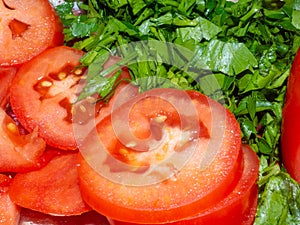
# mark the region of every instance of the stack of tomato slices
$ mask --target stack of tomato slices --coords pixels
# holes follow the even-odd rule
[[[11,1],[0,1],[0,13],[7,16],[1,21],[0,42],[0,162],[0,224],[18,224],[22,219],[22,208],[32,219],[35,211],[38,219],[43,214],[73,218],[67,221],[80,221],[84,224],[89,212],[96,212],[95,224],[103,224],[105,216],[110,224],[171,224],[175,225],[194,224],[253,224],[257,203],[257,181],[259,162],[257,156],[249,147],[242,145],[239,125],[234,116],[222,105],[198,92],[164,88],[159,88],[140,93],[137,88],[127,82],[130,76],[126,67],[121,70],[113,97],[107,103],[97,100],[98,96],[92,96],[80,101],[76,101],[87,77],[87,71],[80,63],[80,58],[86,53],[63,45],[62,25],[47,0]],[[112,56],[103,67],[113,64],[121,58]],[[24,9],[33,13],[30,17],[25,16]]]

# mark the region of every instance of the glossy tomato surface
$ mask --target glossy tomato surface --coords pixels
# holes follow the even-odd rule
[[[233,115],[220,104],[197,92],[192,91],[188,92],[172,89],[152,89],[134,97],[127,101],[98,123],[96,134],[91,133],[85,143],[81,148],[81,154],[79,158],[79,174],[80,186],[84,200],[94,209],[104,215],[114,219],[140,223],[163,223],[169,221],[175,221],[190,216],[215,204],[231,192],[236,184],[242,163],[241,150],[241,138],[238,124]],[[123,94],[121,92],[118,97],[122,98]],[[99,148],[102,144],[104,149]]]
[[[77,99],[78,84],[84,71],[81,69],[76,70],[76,67],[80,65],[79,60],[83,56],[83,52],[69,47],[59,46],[45,51],[41,54],[22,66],[18,71],[14,79],[10,88],[10,102],[13,110],[20,123],[30,132],[36,129],[39,135],[50,145],[59,148],[72,150],[77,148],[76,141],[73,133],[72,120],[72,105]]]
[[[300,59],[300,52],[299,50],[294,59],[291,70],[288,80],[285,103],[283,108],[282,115],[283,116],[282,129],[281,143],[282,151],[282,158],[284,165],[293,178],[297,180],[300,184],[300,120]]]
[[[0,19],[1,17],[0,26],[0,66],[18,65],[28,61],[48,48],[63,44],[64,38],[62,31],[63,29],[62,24],[48,0],[6,0],[4,1],[0,1]]]

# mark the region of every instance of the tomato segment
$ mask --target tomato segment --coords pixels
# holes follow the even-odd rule
[[[284,165],[293,178],[300,183],[300,140],[299,136],[300,118],[300,81],[300,50],[298,50],[293,62],[289,78],[288,79],[288,83],[285,102],[282,113],[282,119],[283,117],[282,126],[281,144],[282,150],[282,158]]]
[[[12,202],[9,196],[8,191],[11,182],[11,178],[3,174],[0,174],[0,225],[14,225],[18,224],[20,216],[20,208]]]
[[[80,149],[82,153],[79,157],[79,174],[80,186],[83,197],[88,204],[97,211],[104,215],[114,219],[139,223],[163,223],[169,221],[175,221],[193,215],[219,201],[233,189],[236,183],[236,175],[240,169],[241,161],[240,153],[241,147],[241,139],[238,124],[233,115],[220,104],[197,92],[192,91],[188,92],[172,89],[154,89],[138,95],[117,109],[97,124],[97,134],[91,134],[84,144]],[[103,145],[104,149],[97,146],[98,142]],[[134,142],[130,142],[131,136],[135,137]],[[126,121],[123,120],[124,114],[128,116]],[[108,152],[109,154],[103,156],[103,152]],[[143,149],[135,149],[138,145]],[[144,147],[143,141],[148,142]],[[185,106],[190,106],[187,111]],[[143,183],[146,179],[149,183]],[[187,129],[191,127],[191,132]]]
[[[1,17],[0,26],[0,66],[7,66],[21,64],[28,61],[48,48],[63,44],[64,39],[62,31],[63,29],[62,25],[58,17],[55,13],[48,0],[29,0],[25,1],[21,0],[0,0],[0,19]]]
[[[90,208],[83,202],[78,185],[77,164],[77,153],[70,153],[68,154],[64,154],[57,156],[50,161],[46,166],[39,170],[26,173],[20,173],[15,176],[9,190],[9,194],[13,202],[23,207],[48,214],[69,216],[70,215],[78,215],[90,210]]]
[[[79,65],[79,59],[83,56],[84,52],[71,48],[62,46],[47,50],[37,57],[21,67],[16,75],[10,90],[10,101],[13,110],[21,124],[29,131],[38,130],[39,134],[48,144],[61,149],[76,149],[77,147],[73,133],[72,122],[72,103],[76,101],[77,84],[83,74],[83,69],[73,69]]]

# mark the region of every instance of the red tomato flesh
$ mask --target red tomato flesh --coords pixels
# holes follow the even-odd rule
[[[3,174],[0,174],[0,225],[15,225],[19,223],[20,215],[20,209],[17,205],[12,202],[9,196],[8,191],[11,182],[11,178]]]
[[[66,216],[75,215],[79,215],[90,210],[91,210],[82,200],[78,184],[77,163],[77,153],[73,153],[63,154],[55,157],[44,167],[39,170],[26,173],[20,173],[15,176],[9,190],[10,197],[14,203],[25,208],[26,208],[48,214]]]
[[[300,118],[300,70],[300,49],[296,55],[293,62],[290,75],[288,81],[285,103],[283,108],[282,115],[283,120],[282,123],[281,148],[282,158],[285,167],[292,177],[300,183],[300,140],[299,136]]]
[[[21,64],[28,61],[48,48],[63,44],[64,38],[62,31],[63,29],[62,25],[58,17],[55,13],[48,0],[6,0],[4,1],[0,1],[0,19],[1,17],[0,26],[0,66],[7,66]]]
[[[162,223],[177,220],[188,217],[208,208],[222,199],[233,189],[237,181],[236,176],[239,172],[241,164],[241,137],[238,123],[232,114],[218,103],[197,92],[191,91],[187,92],[173,89],[153,89],[136,96],[112,112],[113,113],[102,120],[97,124],[97,134],[91,134],[84,144],[80,149],[81,153],[79,157],[79,174],[80,186],[84,200],[94,209],[104,215],[117,220],[139,223]],[[177,154],[186,161],[183,167],[178,170],[171,160],[167,166],[173,176],[155,183],[139,186],[145,179],[155,180],[165,175],[155,167]],[[135,177],[142,177],[136,184],[124,184],[122,178],[127,179],[131,182],[136,182]],[[134,143],[130,142],[131,136],[135,136],[136,145],[144,149],[136,151]],[[104,150],[100,149],[97,145],[100,139],[104,146]],[[122,179],[117,181],[106,178],[106,175]],[[103,152],[111,153],[102,157]],[[153,149],[153,143],[159,147]],[[192,131],[186,131],[190,126]],[[108,174],[101,173],[108,170]],[[194,109],[196,114],[191,113]]]
[[[10,102],[13,110],[20,123],[29,131],[38,130],[39,136],[43,138],[49,145],[62,149],[68,149],[73,150],[77,148],[76,141],[74,137],[72,123],[72,103],[76,101],[77,84],[83,74],[82,69],[74,70],[75,67],[79,65],[79,61],[84,53],[78,50],[68,47],[61,46],[47,50],[37,57],[25,64],[20,68],[13,81],[10,90]]]

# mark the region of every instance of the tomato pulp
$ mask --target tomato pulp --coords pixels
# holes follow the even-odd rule
[[[283,108],[282,115],[283,120],[282,123],[281,148],[282,158],[285,167],[292,177],[300,183],[300,137],[299,133],[300,127],[300,68],[300,50],[298,50],[293,62],[289,78],[288,80],[285,103]]]
[[[186,91],[171,89],[152,89],[134,97],[116,109],[97,124],[97,133],[90,135],[80,150],[78,171],[81,191],[84,199],[92,208],[104,215],[113,219],[137,223],[162,223],[179,220],[188,217],[208,208],[218,202],[233,190],[238,180],[237,175],[241,173],[241,139],[239,126],[233,115],[218,103],[195,91]],[[99,149],[98,141],[105,149]],[[103,152],[109,153],[102,157]]]
[[[28,61],[48,48],[64,44],[63,28],[59,18],[50,4],[48,0],[6,0],[0,2],[0,66],[18,65]]]

